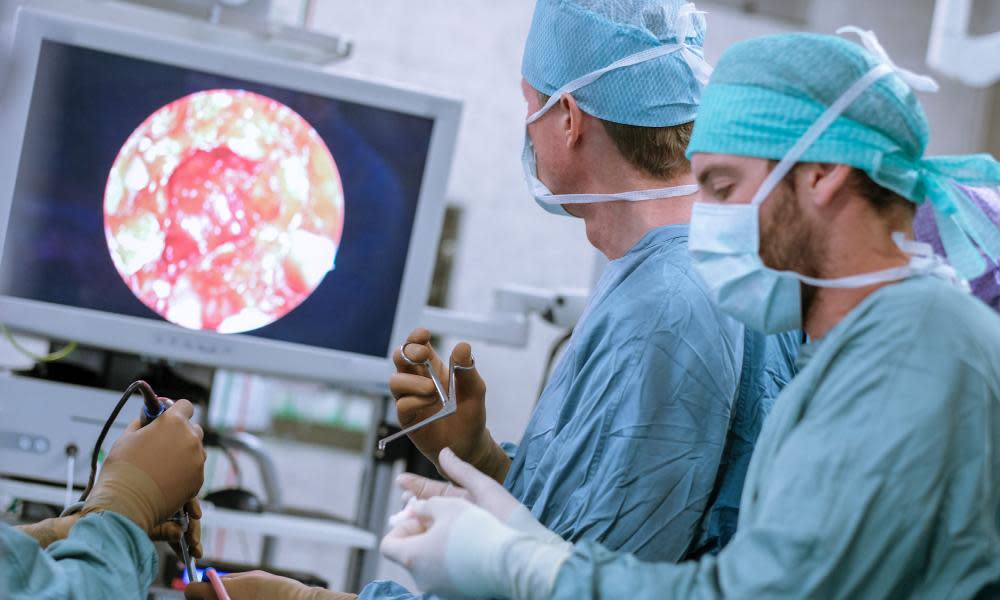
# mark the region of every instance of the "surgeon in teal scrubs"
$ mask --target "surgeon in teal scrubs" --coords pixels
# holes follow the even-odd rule
[[[645,562],[589,540],[570,545],[528,520],[509,494],[446,452],[440,459],[454,482],[465,486],[464,498],[436,497],[410,503],[382,544],[383,553],[409,567],[418,583],[446,598],[500,596],[535,599],[630,598],[997,598],[1000,588],[1000,316],[969,293],[967,283],[1000,257],[1000,231],[958,186],[987,187],[1000,185],[1000,164],[990,155],[927,157],[928,124],[914,91],[934,92],[934,81],[895,66],[871,32],[846,27],[842,33],[859,35],[864,47],[840,37],[797,33],[758,38],[735,45],[723,55],[705,92],[688,152],[702,188],[702,200],[694,205],[690,243],[694,265],[720,308],[759,331],[776,332],[803,327],[809,339],[798,356],[799,374],[779,395],[754,450],[742,498],[737,533],[720,553],[679,564]],[[948,262],[911,238],[916,204],[932,206]]]
[[[0,523],[0,597],[4,600],[131,599],[144,600],[158,568],[152,538],[175,542],[184,534],[193,555],[201,557],[199,511],[195,497],[203,481],[204,453],[201,428],[189,421],[194,408],[187,400],[180,400],[145,428],[139,429],[136,420],[113,445],[102,467],[101,473],[80,514],[53,519],[22,527],[11,527]],[[193,518],[186,534],[167,520],[185,505]]]

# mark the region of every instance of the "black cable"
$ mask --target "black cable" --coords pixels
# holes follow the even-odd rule
[[[556,358],[561,350],[571,338],[573,333],[573,327],[565,332],[565,334],[554,343],[550,351],[546,364],[542,379],[539,386],[535,401],[536,407],[548,382]]]
[[[236,453],[233,448],[226,443],[224,436],[212,429],[205,429],[203,437],[203,444],[206,448],[211,447],[216,447],[220,449],[226,457],[237,479],[237,487],[243,488],[243,478]]]
[[[104,441],[112,425],[117,418],[121,410],[132,395],[138,390],[143,396],[146,409],[143,417],[152,418],[159,414],[161,407],[159,402],[151,387],[144,381],[138,380],[129,385],[104,425],[96,441],[91,458],[91,468],[87,485],[79,498],[80,502],[85,501],[93,487],[96,478],[98,458],[101,452]],[[155,402],[155,409],[152,407]]]

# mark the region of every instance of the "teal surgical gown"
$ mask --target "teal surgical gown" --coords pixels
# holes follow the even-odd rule
[[[647,563],[589,542],[579,544],[558,575],[552,599],[686,598],[995,598],[1000,577],[1000,317],[972,296],[936,278],[920,277],[879,289],[853,310],[822,339],[804,346],[799,357],[800,372],[779,396],[759,438],[746,481],[736,536],[718,555],[677,565]]]
[[[157,568],[154,546],[146,534],[130,520],[117,514],[107,512],[85,516],[71,529],[67,538],[42,549],[34,539],[12,527],[0,523],[0,597],[4,600],[89,600],[94,599],[145,600]]]
[[[671,561],[717,551],[735,531],[740,494],[753,445],[770,404],[793,374],[798,338],[794,335],[765,337],[747,330],[715,309],[690,263],[686,225],[673,225],[650,230],[626,255],[609,263],[594,291],[590,304],[545,389],[519,446],[507,446],[514,459],[504,484],[546,526],[567,539],[593,541],[652,560]],[[361,599],[403,600],[412,596],[396,583],[376,582],[363,589]]]

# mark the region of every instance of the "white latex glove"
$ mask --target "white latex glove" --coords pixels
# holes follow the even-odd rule
[[[465,499],[488,512],[506,525],[518,531],[532,535],[547,543],[557,543],[564,542],[562,538],[539,523],[527,508],[508,492],[503,486],[468,463],[462,460],[450,449],[446,448],[439,454],[439,465],[442,472],[454,483],[438,481],[407,473],[400,475],[397,482],[404,491],[404,503],[412,497],[419,499],[428,499],[434,497],[451,497]]]
[[[559,570],[572,551],[572,546],[561,540],[556,544],[544,542],[533,535],[512,529],[484,510],[461,498],[434,497],[428,500],[412,500],[401,513],[392,518],[393,528],[382,541],[381,550],[384,555],[408,569],[422,591],[450,599],[462,600],[472,598],[506,597],[514,600],[540,600],[549,596]]]

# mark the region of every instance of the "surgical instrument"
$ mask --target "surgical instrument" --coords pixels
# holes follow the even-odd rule
[[[416,361],[407,356],[406,347],[414,342],[407,342],[400,347],[400,353],[403,360],[413,366],[423,366],[431,379],[442,405],[441,410],[434,414],[393,434],[379,440],[378,447],[380,451],[385,449],[388,443],[437,421],[453,414],[457,411],[457,399],[455,387],[455,372],[469,370],[475,367],[474,358],[471,365],[465,366],[457,365],[450,359],[448,387],[446,391],[437,373],[432,361],[429,357],[423,361]]]

